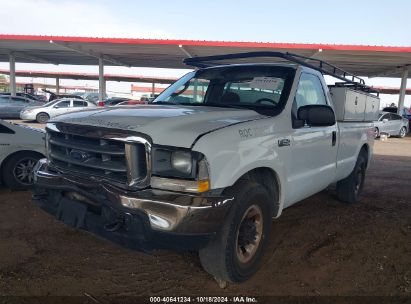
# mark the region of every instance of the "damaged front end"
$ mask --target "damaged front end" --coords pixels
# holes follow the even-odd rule
[[[57,125],[49,125],[47,137],[47,159],[40,160],[34,170],[34,186],[33,201],[43,209],[68,225],[85,230],[128,248],[145,251],[157,249],[196,250],[204,247],[217,234],[234,198],[206,193],[188,193],[154,188],[151,184],[151,145],[149,141],[123,135],[116,131],[105,131],[81,128],[77,126]]]

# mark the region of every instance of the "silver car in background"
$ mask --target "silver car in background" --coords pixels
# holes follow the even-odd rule
[[[40,123],[46,123],[49,119],[58,115],[65,114],[70,112],[87,110],[88,109],[97,106],[93,103],[82,99],[70,98],[63,98],[59,99],[56,99],[45,104],[40,106],[32,107],[28,107],[22,110],[20,114],[20,119],[25,120],[33,121],[35,120]]]
[[[397,136],[401,138],[405,137],[408,132],[408,119],[404,118],[398,114],[387,112],[380,112],[378,120],[374,122],[375,130],[375,138],[379,137],[381,133],[386,133],[390,136]]]

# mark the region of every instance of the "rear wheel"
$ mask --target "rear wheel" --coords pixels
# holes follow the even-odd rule
[[[220,231],[214,240],[205,248],[199,251],[200,260],[204,269],[218,280],[234,282],[241,282],[246,280],[254,274],[259,268],[268,239],[271,226],[272,213],[271,202],[267,190],[259,184],[249,181],[242,181],[232,188],[235,200],[228,216]]]
[[[8,187],[13,190],[23,190],[27,189],[31,187],[33,183],[33,169],[39,159],[42,158],[41,154],[34,152],[25,151],[23,152],[19,152],[13,155],[7,160],[3,167],[2,174],[3,181],[6,185]]]
[[[337,193],[339,200],[349,203],[354,203],[358,202],[359,197],[362,191],[365,179],[365,175],[367,162],[365,152],[361,152],[357,159],[356,164],[351,174],[346,178],[342,180],[337,183]]]
[[[46,113],[43,112],[38,114],[37,113],[36,120],[39,123],[46,123],[50,118],[50,116]]]
[[[400,138],[402,138],[406,136],[407,131],[406,127],[402,127],[400,130],[399,135]]]

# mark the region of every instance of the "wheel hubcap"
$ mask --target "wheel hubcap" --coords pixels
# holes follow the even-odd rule
[[[405,136],[405,130],[403,127],[400,132],[400,136],[403,137]]]
[[[33,169],[36,163],[36,160],[32,158],[26,158],[17,163],[13,171],[13,174],[16,179],[21,183],[25,185],[31,185],[33,182]]]
[[[259,246],[262,237],[263,225],[263,218],[261,209],[256,205],[252,205],[245,212],[240,224],[239,228],[237,232],[237,237],[236,252],[238,260],[242,263],[247,263],[252,259],[256,252]]]
[[[49,120],[49,116],[47,114],[41,113],[39,114],[38,114],[36,118],[38,122],[43,123],[47,122]]]

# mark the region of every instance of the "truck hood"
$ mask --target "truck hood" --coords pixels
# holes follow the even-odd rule
[[[215,107],[197,106],[150,105],[144,105],[133,107],[117,107],[92,110],[66,114],[55,117],[51,122],[59,122],[80,125],[92,126],[134,131],[146,134],[150,136],[155,144],[184,147],[190,148],[197,137],[203,134],[234,124],[258,119],[266,117],[252,110]]]

